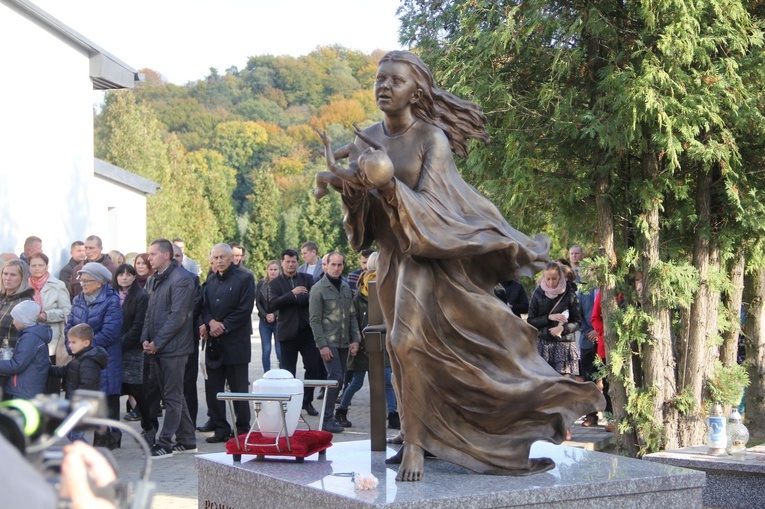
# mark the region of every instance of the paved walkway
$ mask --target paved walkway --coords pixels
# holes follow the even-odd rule
[[[194,509],[198,508],[197,497],[197,475],[194,465],[193,455],[185,454],[152,462],[151,480],[157,485],[152,508],[157,509]],[[353,428],[347,428],[345,432],[335,435],[334,441],[365,440],[370,439],[369,406],[369,390],[366,381],[363,389],[356,394],[347,416],[353,424]],[[605,431],[602,424],[594,428],[584,428],[579,420],[572,428],[572,440],[565,444],[590,450],[601,450],[609,445],[613,439],[613,434]],[[120,475],[125,479],[134,480],[142,470],[144,459],[136,442],[125,436],[123,440],[122,448],[114,451],[114,456],[120,467]],[[260,339],[258,335],[257,318],[252,327],[255,332],[252,343],[252,360],[249,373],[251,382],[262,376]],[[200,454],[224,451],[224,444],[206,444],[205,439],[213,433],[197,433],[197,442]],[[197,425],[205,423],[207,410],[204,398],[204,381],[200,374],[198,385],[200,398]],[[318,417],[306,417],[312,426],[318,425]],[[272,355],[272,368],[277,366],[275,352]],[[302,379],[302,367],[299,363],[298,372]],[[140,432],[140,425],[136,422],[133,426]]]

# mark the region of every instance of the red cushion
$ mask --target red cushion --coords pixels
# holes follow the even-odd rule
[[[274,437],[265,437],[259,432],[252,432],[245,444],[246,434],[241,434],[238,439],[244,448],[239,448],[234,437],[226,443],[226,450],[227,454],[271,455],[304,458],[325,450],[332,445],[332,433],[318,430],[296,430],[294,434],[290,439],[290,449],[288,450],[285,436],[280,438],[277,446],[274,442]]]

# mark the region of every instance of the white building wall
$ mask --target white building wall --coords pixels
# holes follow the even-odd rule
[[[0,251],[22,252],[25,237],[34,234],[42,238],[44,251],[51,257],[51,268],[55,271],[69,259],[68,247],[72,240],[82,239],[88,229],[90,212],[89,198],[93,176],[93,89],[89,77],[89,60],[87,56],[0,3],[0,68],[4,77],[0,80],[0,179]]]
[[[96,176],[93,181],[90,207],[92,212],[92,220],[89,232],[99,236],[103,242],[105,252],[115,249],[125,254],[129,252],[145,252],[147,247],[146,242],[146,198],[144,194],[102,178]]]
[[[57,32],[53,34],[50,28],[30,20],[0,3],[0,122],[0,252],[22,253],[24,240],[32,234],[43,239],[43,251],[51,258],[51,272],[56,273],[68,261],[70,242],[95,234],[102,238],[105,250],[144,251],[146,246],[146,198],[144,193],[128,186],[94,175],[93,104],[102,94],[94,91],[90,76],[90,57],[85,51]]]

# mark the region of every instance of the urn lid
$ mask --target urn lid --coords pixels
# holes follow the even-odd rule
[[[283,369],[273,369],[263,374],[263,379],[275,380],[278,379],[294,379],[293,375],[287,370]]]

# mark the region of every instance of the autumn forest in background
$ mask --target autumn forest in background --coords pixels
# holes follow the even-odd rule
[[[298,249],[306,239],[317,241],[321,254],[336,249],[350,256],[347,265],[355,268],[358,256],[349,249],[343,228],[339,195],[333,192],[318,202],[311,196],[316,172],[327,168],[315,128],[327,131],[335,149],[353,140],[353,122],[364,127],[381,119],[372,94],[377,61],[383,53],[369,55],[339,47],[321,47],[303,57],[263,55],[250,58],[244,69],[230,68],[222,73],[212,67],[208,76],[182,86],[168,83],[153,69],[141,69],[146,80],[135,89],[108,93],[100,112],[96,113],[95,156],[161,184],[161,189],[148,200],[147,238],[183,236],[193,258],[204,261],[211,246],[218,242],[239,241],[248,249],[248,266],[262,277],[266,262],[288,247]]]

